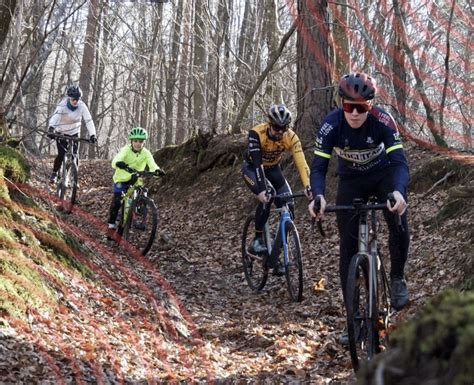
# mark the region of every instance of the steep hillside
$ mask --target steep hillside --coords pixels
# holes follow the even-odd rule
[[[169,173],[163,180],[151,183],[153,197],[159,208],[159,237],[146,258],[130,256],[120,247],[108,248],[103,239],[109,203],[112,171],[107,161],[82,161],[80,203],[69,216],[57,209],[51,190],[45,183],[51,160],[30,159],[32,178],[24,185],[22,178],[8,182],[10,200],[2,198],[0,257],[0,289],[2,293],[0,305],[0,378],[6,382],[123,383],[213,382],[226,383],[287,382],[321,384],[354,382],[348,354],[336,341],[345,323],[338,278],[337,233],[333,218],[326,218],[327,239],[323,239],[312,229],[303,200],[297,206],[297,224],[303,247],[305,285],[303,302],[297,304],[290,302],[284,279],[271,276],[264,290],[258,294],[251,293],[244,279],[240,262],[240,238],[244,217],[254,209],[255,201],[241,180],[239,170],[244,138],[227,136],[220,138],[197,138],[180,147],[168,148],[156,153],[156,159]],[[410,216],[412,239],[407,275],[412,300],[410,306],[396,315],[396,326],[415,319],[428,300],[446,287],[472,289],[472,166],[435,155],[408,145],[413,181],[410,197]],[[299,187],[292,166],[286,163],[285,170],[296,191]],[[454,169],[445,182],[434,185]]]

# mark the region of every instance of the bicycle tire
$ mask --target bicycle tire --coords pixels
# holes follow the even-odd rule
[[[120,236],[121,238],[123,235],[126,221],[125,214],[125,203],[122,198],[121,204],[117,218],[118,218],[116,222],[117,230],[117,232]]]
[[[257,254],[250,252],[252,251],[251,247],[255,231],[255,215],[248,215],[244,224],[242,236],[241,251],[244,274],[247,282],[251,290],[255,292],[262,290],[266,283],[268,276],[268,267],[266,261],[267,256],[262,254]]]
[[[156,236],[158,221],[158,210],[154,202],[149,197],[143,196],[139,196],[132,202],[127,220],[123,229],[123,238],[138,249],[143,256],[146,255],[152,246]]]
[[[378,277],[377,307],[378,311],[378,319],[376,320],[377,338],[377,353],[386,350],[389,346],[389,334],[391,311],[390,290],[388,278],[383,262],[380,259],[380,267]]]
[[[78,171],[77,166],[74,161],[69,159],[64,161],[62,168],[62,173],[61,177],[58,181],[57,186],[57,195],[62,202],[62,206],[67,213],[71,212],[76,199],[78,183]]]
[[[376,354],[377,336],[377,332],[375,326],[375,318],[378,318],[377,306],[374,292],[372,295],[372,318],[369,314],[370,299],[369,286],[369,261],[367,255],[357,254],[351,260],[348,276],[346,290],[347,302],[346,304],[349,347],[352,364],[354,371],[358,371],[361,362],[370,360]]]
[[[288,262],[285,266],[285,274],[288,286],[289,294],[293,302],[301,302],[303,294],[303,273],[301,249],[300,239],[296,228],[293,222],[286,222],[286,253],[288,257]]]

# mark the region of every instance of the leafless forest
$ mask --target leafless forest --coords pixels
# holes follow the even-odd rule
[[[464,0],[440,1],[372,1],[343,0],[336,2],[297,0],[193,0],[115,1],[0,0],[0,121],[4,137],[21,138],[27,149],[37,154],[49,153],[50,147],[44,136],[48,119],[70,83],[79,83],[84,93],[83,100],[88,104],[98,130],[99,150],[86,154],[91,158],[109,158],[117,148],[125,143],[127,129],[138,124],[151,132],[151,149],[181,143],[194,134],[238,133],[261,121],[269,104],[273,102],[285,102],[295,113],[294,125],[307,146],[311,144],[314,132],[320,121],[338,101],[333,88],[342,74],[351,71],[365,71],[375,76],[379,85],[378,102],[395,116],[405,137],[428,146],[439,146],[459,150],[470,150],[472,146],[472,66],[473,58],[472,3]]]

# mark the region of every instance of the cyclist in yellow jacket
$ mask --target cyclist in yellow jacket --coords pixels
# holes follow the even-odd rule
[[[268,121],[253,127],[248,134],[248,150],[242,166],[242,173],[246,184],[257,197],[259,201],[256,211],[255,219],[256,231],[255,238],[252,244],[252,248],[255,253],[262,253],[267,251],[263,238],[263,229],[269,214],[269,208],[264,205],[270,201],[269,190],[274,189],[277,194],[291,193],[291,189],[282,172],[280,165],[284,152],[291,151],[298,171],[307,196],[311,198],[309,174],[309,168],[306,161],[300,140],[294,131],[289,128],[292,116],[290,111],[283,105],[272,105],[268,111]],[[281,274],[281,269],[277,266],[274,273]],[[281,203],[276,200],[276,205],[281,208]],[[290,204],[290,209],[293,215],[293,204]]]
[[[146,130],[140,127],[133,127],[128,134],[131,143],[124,146],[115,156],[112,161],[112,166],[115,170],[113,177],[113,199],[110,207],[109,214],[108,225],[109,231],[107,239],[112,240],[111,234],[116,228],[116,221],[121,204],[122,194],[126,192],[129,186],[136,182],[132,178],[132,174],[127,169],[133,169],[137,171],[144,171],[147,166],[150,172],[155,172],[159,176],[163,176],[165,173],[156,163],[151,152],[144,147],[144,143],[148,136]]]

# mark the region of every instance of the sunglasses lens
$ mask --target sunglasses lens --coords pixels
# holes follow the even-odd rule
[[[289,128],[286,126],[278,126],[274,125],[272,126],[275,131],[280,132],[284,132]]]
[[[356,109],[358,113],[363,113],[369,111],[370,107],[369,105],[365,104],[359,104],[347,103],[343,103],[343,109],[345,112],[352,113],[354,109]]]

